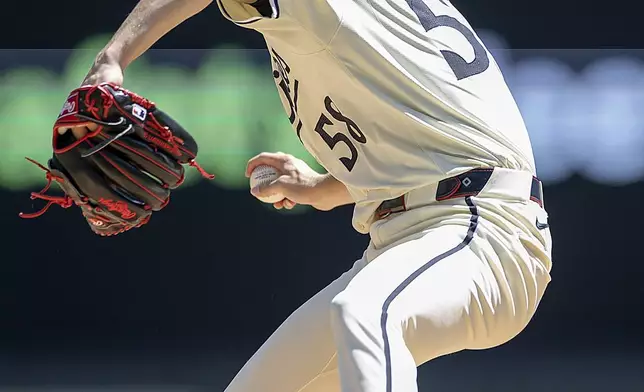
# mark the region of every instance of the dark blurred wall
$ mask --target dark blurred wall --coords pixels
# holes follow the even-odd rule
[[[462,1],[454,0],[453,4],[461,10],[475,28],[492,29],[501,33],[515,49],[538,48],[571,48],[621,47],[642,48],[640,3],[632,1],[609,5],[604,3],[600,6],[579,0],[517,1],[508,0]],[[0,26],[0,48],[71,48],[86,35],[115,30],[134,5],[135,0],[91,1],[53,1],[37,0],[30,3],[30,11],[18,10],[10,13],[10,19]],[[260,47],[263,41],[259,35],[236,27],[222,18],[216,6],[212,5],[188,24],[181,26],[161,41],[158,48],[211,48],[214,41],[243,42],[252,47]]]
[[[170,206],[146,227],[109,240],[93,237],[78,212],[55,209],[37,221],[20,221],[16,212],[32,208],[26,192],[0,191],[3,229],[0,271],[0,385],[36,383],[47,384],[117,380],[128,382],[206,383],[213,368],[221,373],[212,384],[220,387],[291,311],[345,270],[360,256],[368,238],[351,231],[349,207],[328,213],[279,214],[252,200],[246,191],[226,191],[204,183],[176,193]],[[494,362],[530,366],[537,357],[554,372],[561,371],[562,384],[589,371],[588,380],[602,380],[602,373],[624,382],[619,391],[644,391],[644,380],[632,373],[644,369],[644,339],[642,331],[644,297],[641,222],[644,215],[644,183],[611,188],[574,177],[564,183],[544,189],[554,237],[553,282],[532,325],[512,343],[491,353],[469,354],[487,370]],[[476,27],[493,29],[505,37],[513,48],[640,47],[639,15],[614,8],[596,9],[582,1],[516,2],[505,0],[478,2],[454,1]],[[87,2],[41,2],[29,13],[16,14],[0,26],[0,48],[70,48],[88,35],[115,30],[135,1]],[[260,47],[261,36],[236,27],[222,19],[214,5],[163,39],[159,47],[211,48],[218,42],[240,42],[249,47]],[[72,366],[59,373],[45,374],[48,365],[88,366],[88,360],[133,370],[110,375],[79,372]],[[458,356],[438,361],[453,372],[460,366],[476,372],[476,363],[459,364]],[[574,390],[566,386],[524,386],[523,391]],[[580,365],[586,361],[632,364],[633,368]],[[584,390],[599,390],[616,384],[589,381]],[[513,375],[487,374],[496,380],[514,383]],[[480,383],[478,391],[507,390]],[[148,356],[156,359],[146,366]]]
[[[21,221],[10,208],[5,208],[0,288],[2,304],[0,328],[3,347],[42,346],[63,346],[99,337],[108,346],[118,345],[120,339],[134,338],[141,341],[126,344],[154,345],[168,340],[202,338],[226,344],[241,339],[260,340],[297,306],[353,264],[360,256],[368,238],[353,232],[350,226],[351,209],[346,207],[330,213],[279,214],[256,202],[244,191],[224,191],[205,184],[177,192],[165,213],[155,215],[149,226],[116,238],[104,239],[90,235],[79,212],[54,209],[38,221]],[[565,184],[546,188],[546,199],[555,238],[553,280],[532,330],[541,332],[522,342],[528,345],[612,343],[640,344],[644,288],[639,282],[644,272],[644,264],[638,252],[640,215],[644,215],[642,203],[609,203],[605,201],[644,199],[644,185],[610,189],[575,179]],[[3,205],[23,209],[30,206],[23,193],[0,193]]]

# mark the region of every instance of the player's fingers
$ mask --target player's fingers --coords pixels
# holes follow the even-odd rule
[[[94,123],[90,123],[85,127],[87,128],[89,132],[93,132],[97,130],[99,126],[98,124]]]
[[[248,161],[245,173],[246,177],[250,177],[253,170],[258,166],[265,165],[272,166],[280,171],[289,158],[287,154],[281,153],[272,153],[264,152],[252,158]]]
[[[280,201],[275,203],[273,203],[273,207],[278,210],[284,208],[285,206],[285,200]]]
[[[251,194],[256,197],[261,198],[269,197],[278,194],[283,194],[285,189],[282,176],[272,182],[265,184],[261,184],[256,186],[251,189]]]
[[[296,203],[288,199],[284,199],[282,202],[284,208],[289,209],[287,210],[293,209],[296,205]]]
[[[86,127],[73,127],[75,128],[71,128],[71,130],[76,139],[80,139],[86,135],[89,131],[90,130]]]
[[[74,135],[76,139],[80,139],[86,135],[88,133],[95,131],[98,127],[98,125],[93,123],[91,124],[67,128],[61,128],[58,130],[59,134],[63,134],[69,131],[71,131],[73,135]]]

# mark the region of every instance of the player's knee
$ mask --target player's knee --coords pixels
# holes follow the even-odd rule
[[[351,324],[356,325],[374,324],[378,326],[378,321],[381,316],[381,305],[377,304],[369,298],[365,296],[361,296],[355,293],[349,292],[340,292],[331,302],[330,308],[332,321],[335,326],[339,325],[346,326]]]

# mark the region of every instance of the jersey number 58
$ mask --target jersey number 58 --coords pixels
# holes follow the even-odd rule
[[[472,46],[474,50],[474,61],[468,62],[461,56],[453,51],[445,50],[440,50],[443,56],[458,80],[461,80],[481,73],[489,68],[490,62],[489,55],[485,48],[479,41],[470,29],[455,18],[445,15],[436,15],[423,0],[406,0],[411,9],[417,16],[421,24],[427,32],[438,27],[446,27],[454,29],[463,35]],[[440,0],[443,4],[448,5],[447,0]]]
[[[346,157],[340,157],[339,160],[350,173],[352,171],[358,158],[358,151],[353,141],[363,144],[367,143],[367,138],[354,121],[342,114],[331,98],[328,95],[325,99],[324,104],[327,111],[335,121],[343,123],[351,138],[343,133],[339,132],[333,135],[329,134],[324,127],[335,125],[333,120],[329,119],[329,117],[322,113],[314,129],[328,146],[332,151],[338,143],[343,144],[350,150],[350,156]]]

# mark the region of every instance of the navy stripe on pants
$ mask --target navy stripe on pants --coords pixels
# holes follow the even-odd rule
[[[389,307],[395,298],[418,277],[438,262],[456,253],[466,247],[472,240],[478,224],[478,212],[476,207],[469,196],[465,200],[469,208],[471,215],[468,231],[463,241],[453,248],[435,257],[419,268],[404,280],[387,298],[383,304],[381,318],[381,327],[384,344],[384,348],[386,372],[386,392],[392,392],[392,369],[390,345],[387,330],[388,311]]]

